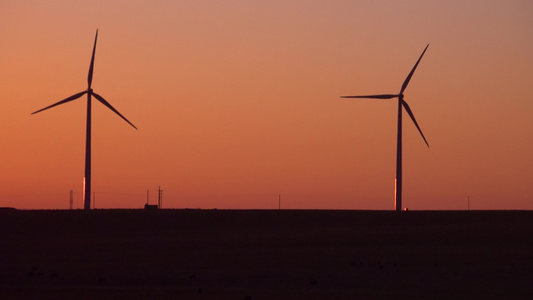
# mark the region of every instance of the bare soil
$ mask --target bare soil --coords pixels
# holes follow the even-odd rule
[[[0,210],[0,299],[304,299],[533,299],[533,211],[412,211],[399,213],[388,211],[242,210],[113,210],[75,211],[61,210],[37,211]]]

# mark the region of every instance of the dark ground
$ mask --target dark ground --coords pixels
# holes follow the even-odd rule
[[[0,299],[303,299],[533,299],[533,211],[413,211],[398,213],[389,211],[227,210],[171,210],[153,211],[131,210],[61,211],[22,211],[0,210]]]

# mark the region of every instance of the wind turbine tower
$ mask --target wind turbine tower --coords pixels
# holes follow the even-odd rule
[[[92,86],[95,52],[98,34],[98,29],[96,32],[92,54],[88,76],[88,85],[87,90],[78,93],[56,103],[34,112],[31,114],[35,114],[53,107],[75,100],[87,93],[87,107],[86,130],[86,140],[85,163],[85,171],[83,183],[84,205],[85,210],[91,210],[91,97],[93,97],[111,110],[136,129],[138,129],[122,115],[110,104],[101,96],[93,92]]]
[[[402,106],[410,117],[421,135],[428,148],[430,147],[420,128],[408,104],[404,99],[404,92],[421,59],[429,46],[429,43],[425,48],[418,60],[403,83],[399,94],[384,94],[376,95],[354,96],[341,96],[341,98],[359,98],[382,99],[389,99],[398,98],[398,108],[397,131],[397,160],[396,169],[395,192],[395,211],[402,211]]]

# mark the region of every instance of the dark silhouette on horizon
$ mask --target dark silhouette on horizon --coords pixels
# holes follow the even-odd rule
[[[96,32],[92,55],[88,75],[88,86],[87,90],[76,94],[69,97],[56,103],[39,110],[32,113],[32,115],[53,107],[75,100],[87,93],[87,107],[86,144],[85,167],[85,171],[83,191],[84,197],[84,210],[90,210],[91,208],[90,202],[91,188],[91,96],[93,96],[99,101],[111,110],[136,129],[138,129],[101,96],[95,93],[91,87],[92,82],[94,62],[98,33],[98,28]]]
[[[404,95],[403,93],[407,87],[411,78],[424,54],[429,46],[429,43],[425,48],[421,55],[403,83],[399,94],[385,94],[375,95],[353,96],[341,96],[341,98],[359,98],[382,99],[389,99],[398,98],[397,144],[397,157],[395,191],[395,211],[402,211],[402,106],[411,118],[421,135],[429,149],[429,145],[418,124],[410,108],[404,99]]]

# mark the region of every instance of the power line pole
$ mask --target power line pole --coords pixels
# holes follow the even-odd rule
[[[161,209],[162,209],[162,201],[163,189],[162,191],[160,186],[159,185],[158,194],[158,208]]]
[[[73,190],[70,190],[70,194],[69,205],[69,209],[72,210],[73,208]]]

